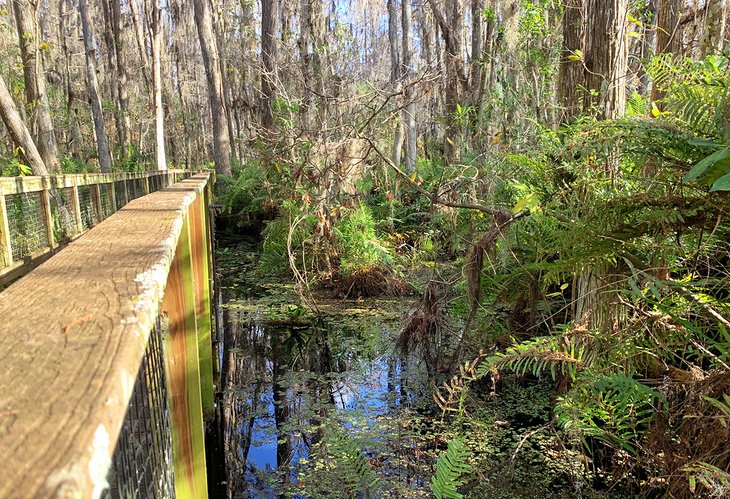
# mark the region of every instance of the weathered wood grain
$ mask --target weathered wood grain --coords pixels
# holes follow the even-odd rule
[[[104,487],[107,470],[150,330],[157,315],[187,208],[205,187],[209,174],[203,173],[163,190],[133,201],[0,294],[0,487],[0,498],[94,497]]]
[[[214,400],[212,347],[211,328],[211,312],[208,251],[209,245],[207,233],[205,196],[200,196],[189,208],[191,255],[195,298],[195,312],[197,324],[197,333],[200,364],[200,382],[203,405],[203,412],[206,420],[211,420],[214,414]]]
[[[142,179],[143,194],[149,194],[151,178],[166,178],[168,182],[174,179],[176,175],[189,175],[190,172],[182,170],[172,170],[164,172],[152,172],[101,174],[79,174],[50,176],[0,177],[0,289],[8,283],[25,274],[47,259],[50,253],[55,253],[60,243],[66,241],[55,241],[50,202],[51,189],[70,189],[70,214],[74,219],[76,233],[72,239],[85,231],[81,216],[81,209],[78,191],[78,186],[90,186],[92,194],[92,201],[96,215],[95,223],[100,221],[102,216],[101,207],[101,197],[99,185],[104,184],[111,186],[113,211],[118,209],[115,193],[115,181],[124,181],[124,195],[125,205],[129,198],[127,188],[128,182]],[[9,235],[5,195],[40,192],[42,203],[44,224],[48,246],[29,255],[25,255],[21,261],[13,262],[12,253],[12,240]]]
[[[77,174],[72,174],[52,176],[46,176],[0,177],[0,186],[6,195],[21,193],[37,192],[50,188],[69,188],[75,186],[94,185],[126,180],[144,179],[147,184],[150,178],[165,176],[169,179],[174,179],[174,174],[188,173],[184,170],[169,170],[164,172],[155,171],[151,172],[123,173]]]
[[[162,311],[168,322],[168,327],[164,338],[167,378],[172,389],[170,395],[172,441],[175,479],[175,494],[178,499],[207,499],[207,484],[205,460],[205,442],[200,379],[200,363],[197,334],[198,330],[195,306],[195,286],[192,267],[191,236],[191,221],[188,214],[178,241],[176,253],[170,269],[167,285],[162,303]]]

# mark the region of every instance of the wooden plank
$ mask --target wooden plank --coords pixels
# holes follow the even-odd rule
[[[158,314],[160,301],[187,209],[205,186],[209,174],[202,174],[167,189],[134,201],[81,237],[29,274],[0,293],[0,440],[0,498],[90,497],[97,495],[104,486],[107,471],[149,333]]]
[[[193,277],[195,296],[195,311],[198,327],[197,333],[200,364],[200,383],[204,418],[208,421],[214,417],[213,357],[213,350],[211,334],[211,317],[209,254],[209,243],[206,233],[206,205],[205,192],[189,208],[188,220],[190,225],[191,245],[191,253],[193,268]]]
[[[158,172],[147,172],[143,173],[107,173],[85,174],[70,174],[44,177],[36,176],[0,177],[0,186],[7,195],[22,193],[38,192],[48,187],[49,183],[51,187],[59,189],[68,188],[75,186],[92,185],[104,183],[109,183],[130,178],[147,178],[158,174]],[[170,170],[173,173],[190,173],[186,170]]]
[[[111,209],[112,213],[116,212],[118,209],[116,195],[116,186],[115,182],[111,182],[110,185],[110,195]]]
[[[149,180],[150,176],[146,174],[142,176],[143,191],[143,195],[146,195],[150,193],[150,189]]]
[[[170,270],[161,310],[169,323],[164,341],[167,376],[169,387],[171,414],[171,425],[176,497],[180,499],[207,498],[207,482],[205,464],[205,444],[198,348],[193,259],[191,248],[190,220],[186,218],[178,242],[176,252]]]
[[[12,244],[10,236],[8,217],[4,191],[0,185],[0,260],[6,267],[12,265],[13,261],[12,248]]]
[[[41,205],[42,209],[42,218],[46,232],[47,246],[51,248],[55,247],[56,243],[54,234],[53,219],[50,202],[50,196],[49,192],[50,184],[48,180],[47,184],[47,188],[40,192]]]

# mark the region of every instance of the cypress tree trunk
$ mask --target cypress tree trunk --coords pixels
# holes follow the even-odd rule
[[[263,69],[261,80],[262,92],[263,96],[261,110],[262,124],[267,131],[273,130],[274,123],[272,105],[275,95],[276,65],[276,44],[275,40],[276,32],[276,24],[277,0],[262,0],[261,31],[261,53]]]
[[[581,111],[581,97],[579,91],[579,86],[584,84],[584,76],[583,61],[569,59],[571,55],[585,51],[585,30],[583,22],[583,0],[566,0],[563,9],[563,50],[559,68],[558,87],[558,103],[561,109],[559,123],[567,123]]]
[[[586,80],[587,88],[595,93],[586,95],[586,107],[594,109],[596,117],[600,119],[614,119],[624,115],[626,106],[626,86],[628,67],[628,47],[627,26],[628,0],[586,0],[585,11],[587,26],[585,61],[587,69]]]
[[[23,148],[23,153],[34,175],[44,176],[50,175],[38,151],[29,131],[23,121],[2,77],[0,77],[0,116],[11,137],[15,144]]]
[[[61,173],[58,157],[57,143],[46,90],[46,80],[42,57],[42,52],[38,49],[41,38],[41,32],[38,22],[38,10],[27,0],[12,0],[18,34],[25,84],[26,103],[30,113],[31,130],[39,153],[50,173]]]
[[[96,139],[97,149],[99,162],[102,172],[111,172],[112,166],[112,162],[105,127],[98,82],[96,74],[96,52],[94,41],[93,29],[88,9],[87,0],[79,0],[79,11],[81,18],[86,60],[87,83]]]
[[[389,40],[391,64],[390,81],[392,90],[396,92],[400,89],[401,79],[400,49],[399,45],[398,28],[398,14],[396,0],[388,0],[387,4],[389,24],[388,36]],[[397,118],[396,129],[391,154],[391,159],[395,165],[400,165],[402,154],[403,134],[404,130],[402,121]]]
[[[461,155],[463,139],[463,127],[460,122],[459,110],[462,105],[462,89],[467,85],[463,64],[464,42],[464,17],[463,0],[449,0],[446,4],[445,12],[441,11],[434,0],[429,0],[429,4],[443,36],[446,50],[445,57],[446,75],[445,102],[447,127],[445,141],[445,156],[449,162],[457,161]]]
[[[654,53],[658,56],[665,54],[680,55],[682,51],[682,32],[680,23],[683,9],[683,0],[658,0],[656,49]],[[664,94],[658,89],[656,85],[652,85],[651,100],[656,101],[664,98]],[[658,108],[662,109],[663,105],[660,103]]]
[[[224,103],[223,82],[220,59],[212,24],[211,8],[208,0],[194,0],[195,18],[208,85],[209,101],[212,116],[214,156],[217,171],[226,175],[231,175],[231,154],[230,131],[226,119],[226,108]]]
[[[164,111],[162,93],[161,61],[162,39],[162,28],[161,9],[156,0],[154,2],[151,14],[152,30],[151,31],[152,38],[151,42],[152,50],[153,78],[154,109],[155,119],[156,157],[156,166],[157,170],[167,170],[167,166],[165,146],[164,121]]]
[[[704,29],[701,44],[701,53],[703,57],[722,51],[724,47],[724,42],[725,32],[728,15],[728,0],[707,0]]]
[[[405,130],[406,154],[406,168],[409,172],[415,170],[415,165],[417,153],[417,134],[415,112],[415,95],[413,87],[410,83],[415,73],[412,60],[413,44],[412,30],[411,27],[412,21],[411,0],[402,0],[402,31],[403,47],[402,76],[404,87],[404,102],[403,121]]]

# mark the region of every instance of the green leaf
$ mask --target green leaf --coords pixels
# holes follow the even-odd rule
[[[710,190],[711,192],[722,191],[730,191],[730,173],[728,173],[716,181],[715,181]]]
[[[652,107],[651,112],[652,115],[657,118],[662,116],[663,114],[658,108],[656,105],[656,103],[652,103]]]
[[[630,14],[627,13],[627,19],[631,22],[635,24],[640,27],[643,27],[643,23],[641,21]]]
[[[21,176],[27,176],[32,175],[32,169],[27,165],[20,163],[17,164],[20,175]]]
[[[685,182],[692,182],[714,170],[730,168],[730,147],[727,147],[716,152],[705,158],[692,168],[685,176],[683,180]],[[711,184],[719,177],[715,177],[710,184]]]
[[[471,468],[467,462],[470,457],[471,453],[465,443],[459,439],[449,441],[447,449],[439,455],[436,466],[436,471],[431,480],[430,489],[438,499],[462,499],[463,495],[458,492],[458,488],[464,483],[459,478]]]
[[[567,57],[570,60],[577,61],[581,61],[584,59],[584,55],[582,51],[578,49],[576,49],[576,50],[572,52],[572,54]]]

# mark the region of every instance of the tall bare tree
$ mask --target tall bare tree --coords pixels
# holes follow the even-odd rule
[[[60,173],[60,166],[58,155],[57,143],[46,90],[46,78],[42,55],[43,51],[39,49],[42,37],[38,21],[38,6],[27,0],[12,0],[18,34],[25,84],[25,90],[27,106],[30,112],[30,119],[31,127],[37,148],[48,170],[53,173]]]
[[[391,66],[390,79],[391,86],[394,92],[400,91],[401,79],[402,67],[400,63],[400,47],[398,29],[398,13],[396,0],[388,0],[387,5],[389,24],[388,35],[390,47]],[[400,165],[402,153],[403,135],[403,122],[396,117],[396,129],[391,154],[391,158],[394,164]]]
[[[700,49],[703,57],[723,50],[726,26],[728,17],[728,0],[707,0],[705,11],[705,22]]]
[[[402,61],[402,76],[404,87],[404,99],[403,120],[405,132],[406,146],[406,167],[408,171],[414,171],[417,153],[417,138],[415,102],[415,94],[413,86],[413,78],[415,71],[413,65],[413,44],[411,0],[401,0],[402,12],[402,48],[403,52]]]
[[[30,133],[22,119],[17,107],[10,94],[5,83],[4,79],[0,76],[0,116],[12,139],[15,143],[23,149],[23,155],[27,160],[34,175],[44,176],[50,174],[44,163],[38,151]]]
[[[161,68],[162,50],[162,10],[157,0],[152,0],[152,5],[150,13],[150,33],[152,53],[154,110],[155,122],[155,138],[156,164],[157,170],[167,170],[167,162],[165,148],[165,120],[163,102],[163,88]]]
[[[446,74],[445,99],[447,125],[445,151],[447,160],[451,161],[458,160],[460,156],[463,142],[463,128],[460,113],[465,107],[462,102],[463,90],[467,83],[463,62],[464,48],[464,9],[463,0],[447,0],[443,9],[438,5],[437,0],[429,0],[432,12],[438,24],[445,43],[446,52],[445,57]]]
[[[580,85],[585,85],[583,63],[580,55],[585,51],[585,28],[583,18],[583,0],[566,0],[563,6],[563,50],[561,56],[557,89],[558,95],[558,103],[561,108],[559,122],[563,123],[569,121],[581,110],[581,97],[579,91]]]
[[[684,0],[657,0],[657,26],[656,47],[655,54],[658,56],[665,54],[680,55],[682,51],[682,27],[681,20],[683,11]],[[656,101],[661,100],[664,96],[657,86],[653,84],[651,96],[652,101]],[[660,103],[657,105],[661,108],[663,105]]]
[[[79,0],[79,11],[81,19],[85,51],[86,62],[87,84],[88,89],[96,140],[98,157],[100,167],[103,172],[110,172],[112,169],[112,161],[106,131],[97,76],[96,61],[96,45],[93,32],[93,27],[88,7],[87,0]]]
[[[275,95],[277,53],[276,44],[276,16],[278,4],[278,0],[262,0],[261,6],[262,10],[261,19],[261,49],[262,65],[263,69],[261,79],[261,84],[263,97],[261,108],[262,123],[265,129],[272,130],[274,123],[272,106]]]
[[[223,81],[219,54],[212,23],[211,7],[208,0],[194,0],[195,19],[208,85],[209,103],[212,117],[213,131],[214,159],[217,171],[227,175],[231,175],[231,144],[228,127],[226,121],[226,111],[223,95]]]
[[[596,116],[600,119],[610,119],[623,116],[626,108],[626,87],[628,68],[628,43],[627,28],[628,0],[585,0],[585,13],[587,25],[585,49],[586,86],[591,92],[586,93],[587,107],[595,109]]]

